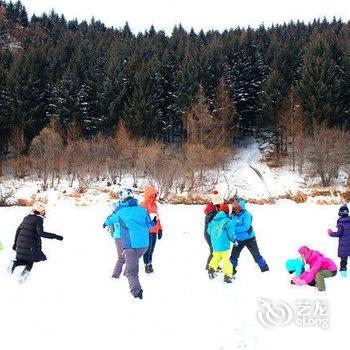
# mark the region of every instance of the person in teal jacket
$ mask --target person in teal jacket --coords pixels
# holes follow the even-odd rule
[[[139,260],[148,249],[149,241],[149,229],[154,226],[157,218],[152,221],[145,208],[138,205],[138,200],[134,196],[132,189],[124,189],[118,192],[118,196],[121,200],[119,204],[112,214],[106,218],[106,219],[102,227],[111,226],[118,229],[113,234],[113,236],[118,237],[120,233],[121,244],[126,265],[125,274],[128,279],[131,293],[136,298],[143,299],[143,291],[140,283],[138,274],[139,270]]]
[[[229,208],[227,204],[221,204],[218,212],[209,224],[207,232],[210,236],[210,239],[213,251],[211,261],[210,259],[209,265],[208,274],[211,279],[215,277],[215,272],[218,268],[221,259],[223,262],[224,282],[228,283],[232,282],[233,271],[233,267],[229,259],[230,249],[230,243],[232,242],[236,243],[236,238],[234,232],[234,223],[230,220],[229,215]]]
[[[113,225],[108,227],[109,231],[114,239],[117,252],[117,261],[114,268],[112,275],[112,278],[119,279],[122,272],[125,262],[125,258],[123,252],[124,251],[121,240],[121,235],[119,222],[117,222]],[[107,218],[105,222],[105,227],[108,221],[110,216],[112,216],[115,212],[119,210],[120,202],[115,202],[117,203],[113,203],[113,211],[111,215]]]
[[[234,270],[233,274],[237,273],[236,268],[238,264],[238,261],[240,254],[244,247],[247,247],[262,272],[268,271],[269,268],[264,258],[261,255],[257,243],[254,230],[252,224],[253,217],[246,209],[246,201],[243,199],[239,199],[232,204],[233,212],[231,218],[235,224],[235,234],[239,245],[233,247],[232,250],[230,260],[233,266]]]

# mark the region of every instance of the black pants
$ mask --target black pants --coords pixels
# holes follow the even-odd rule
[[[206,266],[206,270],[210,269],[209,268],[209,264],[212,257],[213,250],[212,248],[210,236],[209,234],[204,234],[205,239],[209,247],[210,253],[207,260]]]
[[[155,247],[158,235],[158,234],[153,233],[149,233],[149,246],[147,250],[143,256],[144,264],[147,266],[152,265],[152,260],[153,254]]]
[[[236,268],[238,264],[238,259],[244,247],[247,247],[254,259],[257,264],[259,265],[260,269],[267,267],[267,263],[261,255],[258,247],[257,242],[255,237],[252,238],[247,240],[241,241],[238,242],[238,246],[232,248],[230,259],[233,266],[236,270]]]
[[[341,257],[340,260],[341,258],[340,265],[340,271],[347,271],[347,263],[348,257]]]
[[[33,262],[29,262],[22,260],[16,260],[15,259],[14,264],[12,268],[12,270],[13,272],[15,268],[19,266],[25,266],[25,269],[29,271],[31,271],[31,270],[33,266]]]

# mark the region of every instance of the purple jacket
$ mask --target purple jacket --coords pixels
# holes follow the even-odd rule
[[[335,237],[339,237],[338,256],[341,257],[346,257],[350,256],[350,216],[345,216],[347,217],[340,217],[337,222],[337,226],[338,230],[337,232],[333,232],[330,236]]]

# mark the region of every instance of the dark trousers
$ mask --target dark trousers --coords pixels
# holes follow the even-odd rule
[[[264,259],[261,255],[258,247],[257,242],[255,237],[252,238],[247,240],[241,241],[238,242],[238,246],[232,248],[230,260],[235,270],[238,264],[238,259],[244,247],[247,247],[253,257],[255,261],[261,269],[263,269],[268,266],[267,265],[266,261]]]
[[[209,264],[212,257],[213,250],[212,248],[210,236],[209,234],[205,234],[204,236],[207,243],[208,244],[210,253],[207,259],[206,268],[207,271],[209,268]]]
[[[147,266],[152,265],[152,258],[156,243],[157,239],[157,234],[151,233],[149,233],[149,246],[146,252],[143,256],[143,260],[145,265]]]
[[[130,248],[124,250],[124,254],[126,265],[125,274],[128,279],[130,290],[133,295],[137,295],[142,289],[139,279],[139,260],[144,254],[147,249],[145,248]]]
[[[347,271],[347,263],[348,257],[341,257],[340,260],[341,258],[340,265],[340,271]]]
[[[25,266],[25,269],[29,271],[31,271],[31,270],[33,266],[33,262],[29,262],[22,260],[16,260],[15,259],[14,264],[12,268],[12,271],[14,271],[16,267],[21,266]]]

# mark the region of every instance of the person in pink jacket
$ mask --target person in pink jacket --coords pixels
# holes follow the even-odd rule
[[[337,273],[337,267],[335,263],[330,259],[325,257],[319,252],[311,249],[305,246],[301,246],[298,251],[302,257],[305,263],[309,265],[310,268],[303,273],[298,277],[294,277],[290,283],[300,286],[310,284],[314,282],[319,291],[326,291],[325,278],[334,277]]]

